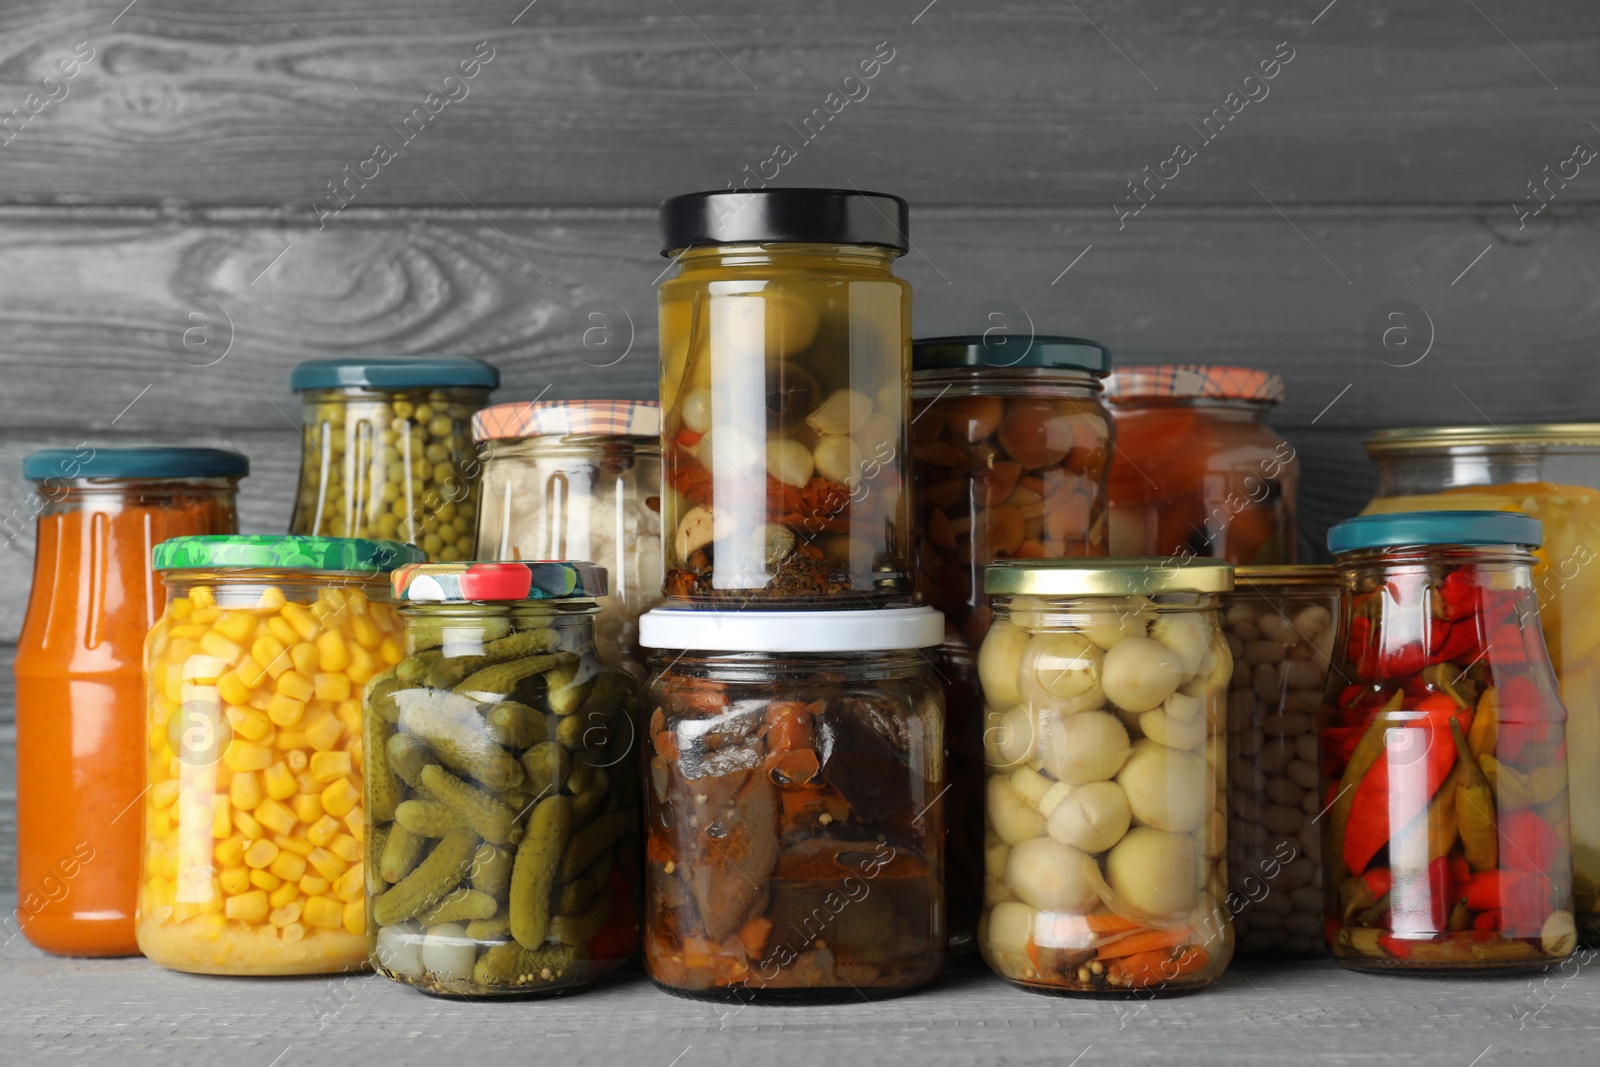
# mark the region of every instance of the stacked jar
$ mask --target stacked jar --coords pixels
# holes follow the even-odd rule
[[[943,703],[927,654],[943,633],[938,612],[912,605],[912,529],[906,462],[910,383],[910,287],[891,273],[892,261],[908,249],[906,203],[883,194],[821,189],[694,193],[662,204],[663,253],[674,261],[660,291],[662,519],[665,606],[643,616],[640,640],[654,652],[645,710],[649,786],[646,790],[645,962],[652,980],[671,993],[748,1001],[891,996],[932,980],[943,964]]]
[[[1110,352],[1094,342],[1069,337],[992,335],[931,338],[913,343],[913,412],[910,426],[917,527],[915,583],[919,596],[945,615],[947,630],[938,661],[945,688],[951,786],[957,796],[979,797],[983,782],[982,701],[976,655],[993,618],[983,586],[983,568],[1004,558],[1094,557],[1106,555],[1106,480],[1112,452],[1112,418],[1100,400],[1101,381],[1110,369]],[[951,810],[947,896],[952,951],[972,950],[981,903],[983,839],[982,807],[966,803]]]

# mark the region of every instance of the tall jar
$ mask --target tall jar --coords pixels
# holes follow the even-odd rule
[[[1117,447],[1109,481],[1111,555],[1165,554],[1221,558],[1235,564],[1280,564],[1296,562],[1296,493],[1300,468],[1294,448],[1266,424],[1267,414],[1283,398],[1283,379],[1259,370],[1226,366],[1158,365],[1120,368],[1107,382],[1107,396],[1117,423]]]
[[[938,665],[945,686],[951,783],[958,796],[979,796],[983,775],[982,721],[976,655],[992,617],[982,586],[984,566],[1003,558],[1089,557],[1106,555],[1106,482],[1114,435],[1110,415],[1100,400],[1101,380],[1110,370],[1110,352],[1096,343],[1068,337],[998,338],[966,336],[924,339],[913,343],[912,467],[918,528],[915,585],[919,597],[945,615],[947,630]],[[982,813],[979,805],[957,805],[949,821],[948,896],[952,950],[972,950],[981,903]]]
[[[911,530],[905,454],[909,391],[910,286],[891,273],[892,261],[907,250],[907,203],[886,194],[783,188],[754,192],[699,193],[672,198],[660,210],[665,254],[673,257],[672,273],[660,288],[661,382],[666,597],[704,603],[823,604],[842,596],[860,608],[910,601]]]
[[[291,371],[290,386],[303,397],[301,470],[290,534],[406,541],[423,549],[430,559],[445,561],[473,559],[480,471],[469,423],[499,383],[498,370],[478,360],[460,357],[323,359],[300,363]]]
[[[1229,888],[1242,907],[1233,915],[1240,954],[1304,956],[1325,954],[1319,824],[1323,801],[1318,782],[1319,756],[1315,720],[1321,706],[1337,632],[1338,580],[1331,566],[1243,566],[1235,569],[1235,590],[1222,598],[1223,631],[1234,660],[1228,704],[1229,763]]]
[[[236,452],[196,448],[97,448],[85,447],[40,450],[24,460],[24,476],[36,486],[24,505],[38,516],[34,577],[15,657],[17,777],[17,925],[29,942],[46,951],[67,956],[137,955],[134,918],[139,876],[140,826],[136,808],[144,787],[144,682],[141,659],[144,638],[164,609],[166,590],[151,570],[150,551],[170,536],[235,532],[237,481],[248,473],[248,460]]]
[[[388,599],[386,571],[421,556],[420,550],[395,542],[285,536],[178,537],[155,547],[154,562],[168,589],[166,612],[150,632],[144,649],[149,696],[143,859],[137,909],[138,949],[158,964],[181,971],[231,975],[315,974],[362,969],[366,964],[363,843],[361,687],[402,659],[401,621]]]
[[[1225,703],[1234,658],[1218,625],[1217,597],[1233,586],[1232,567],[1222,561],[1148,557],[1104,560],[1007,560],[988,567],[984,581],[997,615],[980,651],[987,770],[984,908],[978,940],[986,962],[999,976],[1028,989],[1078,995],[1157,995],[1202,989],[1220,974],[1232,956],[1234,903],[1227,889]]]
[[[1540,544],[1540,524],[1524,515],[1484,510],[1371,515],[1339,523],[1327,535],[1339,568],[1341,630],[1319,726],[1326,814],[1322,820],[1327,933],[1334,957],[1356,970],[1456,972],[1539,969],[1568,957],[1576,944],[1568,823],[1566,719],[1539,627],[1529,548]]]
[[[1470,508],[1521,511],[1541,522],[1545,544],[1534,547],[1533,579],[1546,646],[1560,683],[1561,700],[1568,712],[1567,741],[1573,768],[1600,768],[1600,614],[1600,570],[1590,565],[1600,556],[1600,423],[1446,427],[1385,430],[1369,436],[1364,445],[1377,466],[1379,487],[1363,513]],[[1570,782],[1575,910],[1581,937],[1590,945],[1600,945],[1600,774],[1577,773]]]
[[[368,684],[365,695],[366,748],[374,753],[367,776],[368,946],[379,973],[431,993],[474,996],[557,993],[588,985],[626,962],[638,944],[638,873],[637,680],[595,653],[595,622],[606,573],[588,562],[502,562],[403,567],[391,577],[405,616],[406,658]]]
[[[638,616],[661,601],[662,555],[661,530],[660,409],[656,402],[579,400],[494,405],[474,415],[473,426],[483,465],[476,559],[504,560],[590,560],[607,570],[609,592],[597,598],[596,643],[600,655],[643,679],[645,655],[638,643]]]
[[[745,612],[735,618],[683,609],[653,609],[642,621],[642,640],[654,650],[644,747],[646,840],[645,967],[654,982],[668,992],[692,998],[746,1002],[854,1001],[895,995],[931,982],[941,971],[945,955],[943,859],[945,791],[941,692],[925,650],[937,645],[943,624],[927,607],[865,611]]]

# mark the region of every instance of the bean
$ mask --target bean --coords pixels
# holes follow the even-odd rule
[[[1257,639],[1245,641],[1244,657],[1250,664],[1270,663],[1274,664],[1281,663],[1286,657],[1285,647],[1277,641]]]
[[[1265,909],[1259,903],[1253,910],[1247,913],[1249,915],[1248,922],[1254,929],[1266,931],[1274,931],[1282,929],[1284,922],[1284,916]],[[1260,903],[1264,904],[1273,897],[1269,896]]]
[[[1235,634],[1231,633],[1225,633],[1224,637],[1232,655],[1236,661],[1243,659],[1244,649],[1243,642]]]
[[[1323,900],[1323,894],[1319,887],[1305,885],[1291,891],[1290,898],[1297,911],[1314,916],[1320,916]]]
[[[1297,631],[1304,635],[1307,640],[1313,639],[1327,629],[1331,622],[1331,612],[1323,605],[1309,605],[1296,613],[1293,623]]]
[[[1253,605],[1246,603],[1233,603],[1226,608],[1225,619],[1227,627],[1231,630],[1235,630],[1242,625],[1253,623],[1257,617],[1257,611]]]
[[[1261,816],[1263,824],[1270,832],[1282,834],[1294,833],[1300,828],[1304,820],[1304,815],[1296,808],[1273,804],[1266,807]]]
[[[1233,689],[1246,689],[1251,687],[1253,677],[1252,668],[1250,664],[1239,659],[1240,653],[1235,651],[1235,664],[1229,686]]]
[[[1283,680],[1290,689],[1301,690],[1315,690],[1320,697],[1325,674],[1313,663],[1305,660],[1292,659],[1285,663],[1282,673]]]
[[[1260,753],[1265,743],[1265,736],[1257,730],[1246,729],[1238,738],[1237,745],[1239,754],[1248,758],[1253,757]]]
[[[1292,738],[1300,736],[1310,730],[1312,725],[1310,717],[1302,713],[1288,712],[1281,714],[1268,716],[1262,720],[1261,727],[1264,733],[1270,737],[1283,738]]]
[[[1311,886],[1317,872],[1310,860],[1302,855],[1283,865],[1280,873],[1281,879],[1278,883],[1281,888],[1292,891]]]
[[[1246,621],[1231,625],[1229,630],[1240,642],[1247,643],[1259,640],[1261,635],[1259,630],[1253,622]]]
[[[1309,691],[1290,691],[1285,696],[1282,703],[1282,710],[1312,716],[1320,709],[1322,701],[1320,690]]]
[[[1289,621],[1281,615],[1270,613],[1262,616],[1257,623],[1263,638],[1278,643],[1286,648],[1298,644],[1303,640]]]
[[[1299,806],[1306,794],[1305,789],[1286,777],[1275,777],[1267,780],[1265,784],[1265,792],[1268,798],[1275,804],[1294,807]]]
[[[1323,929],[1323,922],[1320,916],[1298,912],[1288,916],[1285,921],[1285,929],[1308,936],[1321,934]]]
[[[1308,791],[1301,804],[1301,808],[1307,815],[1316,816],[1321,810],[1322,804],[1319,795],[1314,791]]]
[[[1280,917],[1285,917],[1293,911],[1293,905],[1286,893],[1273,891],[1269,893],[1258,902],[1257,906],[1258,912],[1264,912]]]
[[[1315,734],[1309,733],[1296,738],[1296,748],[1297,756],[1302,760],[1312,765],[1313,773],[1315,775],[1315,767],[1319,760],[1318,742]],[[1316,783],[1308,783],[1308,787]]]
[[[1273,738],[1266,742],[1262,750],[1259,761],[1261,767],[1264,772],[1271,774],[1278,771],[1294,758],[1295,751],[1293,742],[1280,738]]]
[[[1303,757],[1303,748],[1298,742],[1308,737],[1315,741],[1313,735],[1302,735],[1302,738],[1297,738],[1296,751],[1297,755],[1302,757],[1291,761],[1285,768],[1286,776],[1296,784],[1307,790],[1316,790],[1318,783],[1318,773],[1314,763],[1306,761]]]
[[[1280,682],[1276,664],[1260,664],[1255,667],[1252,688],[1257,697],[1267,706],[1272,707],[1278,704],[1280,696]]]

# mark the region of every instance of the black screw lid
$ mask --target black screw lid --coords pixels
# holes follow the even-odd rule
[[[799,243],[873,245],[897,249],[902,254],[909,250],[907,201],[899,197],[877,192],[811,188],[779,188],[747,191],[729,190],[685,194],[663,201],[659,211],[664,256],[694,246],[737,244]]]

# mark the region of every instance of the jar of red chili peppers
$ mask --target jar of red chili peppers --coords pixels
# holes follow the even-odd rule
[[[926,652],[939,642],[943,622],[928,608],[813,612],[754,611],[725,615],[682,609],[655,609],[641,618],[641,642],[654,650],[644,745],[646,834],[645,965],[651,979],[668,992],[692,998],[749,1002],[819,1002],[891,996],[931,982],[944,963],[943,841],[944,754],[942,694]]]
[[[1323,850],[1327,934],[1334,956],[1357,970],[1475,971],[1540,968],[1567,957],[1575,948],[1564,711],[1541,633],[1530,565],[1542,535],[1539,522],[1515,512],[1447,511],[1364,516],[1333,526],[1327,539],[1340,570],[1342,627],[1319,726],[1325,805]]]
[[[1106,382],[1106,395],[1117,423],[1117,447],[1109,482],[1111,556],[1188,555],[1221,558],[1237,565],[1296,563],[1296,490],[1299,466],[1293,447],[1266,424],[1267,412],[1284,398],[1282,377],[1251,368],[1193,365],[1120,367]]]
[[[1014,337],[952,336],[913,342],[912,464],[919,537],[915,587],[923,600],[944,614],[948,627],[938,666],[945,685],[951,781],[958,795],[978,796],[983,782],[982,704],[977,677],[977,653],[993,617],[983,586],[983,567],[1001,558],[1092,557],[1106,555],[1106,479],[1112,451],[1112,419],[1100,398],[1102,380],[1110,368],[1110,351],[1095,342],[1062,336]],[[973,948],[982,900],[983,813],[979,805],[960,805],[950,812],[950,938],[953,952]]]

